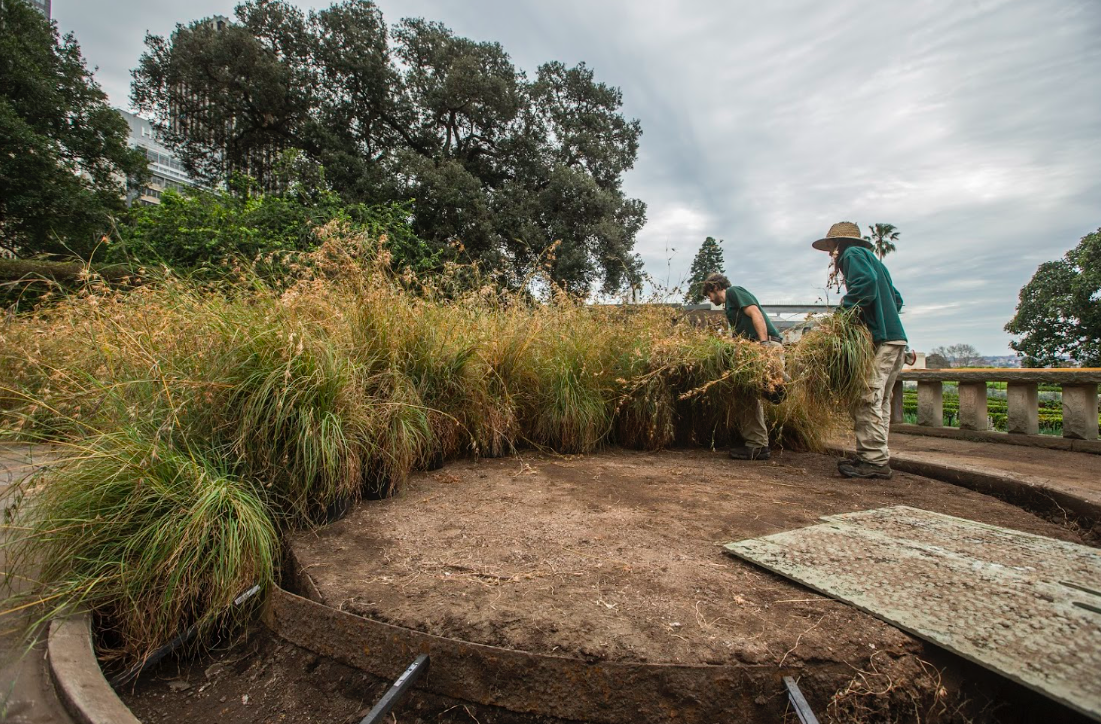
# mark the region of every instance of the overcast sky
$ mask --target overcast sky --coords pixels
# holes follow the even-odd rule
[[[648,221],[636,244],[657,283],[678,285],[705,236],[723,239],[727,275],[766,303],[809,303],[824,300],[828,256],[809,247],[837,220],[893,223],[901,230],[899,249],[885,260],[906,303],[903,320],[913,347],[920,350],[966,341],[988,355],[1011,354],[1003,327],[1014,312],[1018,292],[1042,261],[1058,258],[1101,222],[1101,0],[984,0],[731,2],[727,0],[559,0],[553,3],[518,0],[378,0],[388,23],[413,15],[441,21],[462,36],[500,42],[518,66],[532,73],[543,61],[587,62],[599,80],[623,90],[625,115],[640,119],[644,131],[638,160],[625,179],[626,192],[648,203]],[[129,74],[143,50],[144,33],[169,34],[176,23],[233,11],[231,0],[54,0],[53,15],[63,32],[74,32],[97,79],[116,106],[129,107]],[[327,6],[329,2],[300,2],[303,7]]]

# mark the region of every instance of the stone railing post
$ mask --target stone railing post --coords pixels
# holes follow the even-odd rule
[[[959,382],[959,428],[967,430],[989,430],[988,417],[988,402],[986,381],[981,382]]]
[[[1092,384],[1062,384],[1063,437],[1068,438],[1087,440],[1097,440],[1099,431],[1098,424],[1098,385]]]
[[[897,380],[894,385],[891,395],[891,413],[890,424],[899,424],[904,422],[904,386],[902,380]]]
[[[1034,382],[1011,382],[1007,383],[1007,432],[1011,433],[1035,435],[1039,433],[1038,417],[1038,385]]]
[[[940,380],[934,381],[919,380],[918,385],[918,406],[917,419],[918,425],[930,427],[943,427],[943,384]]]

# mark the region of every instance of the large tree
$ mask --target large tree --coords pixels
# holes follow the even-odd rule
[[[1101,229],[1082,237],[1077,247],[1067,252],[1063,259],[1042,263],[1032,278],[1020,291],[1016,314],[1005,327],[1006,331],[1022,337],[1009,345],[1023,358],[1026,366],[1060,366],[1067,357],[1082,366],[1092,367],[1101,366]]]
[[[926,368],[931,369],[939,369],[952,367],[950,361],[940,353],[934,351],[927,355],[926,360]]]
[[[874,250],[880,261],[888,254],[897,250],[897,243],[901,234],[893,224],[877,223],[868,227],[870,235],[863,238],[873,243]]]
[[[696,304],[701,302],[706,298],[701,288],[707,275],[714,272],[722,273],[725,265],[723,257],[722,243],[709,236],[704,241],[693,260],[690,271],[685,298],[686,303]]]
[[[113,216],[123,210],[127,179],[136,184],[148,166],[144,156],[127,146],[128,126],[121,116],[107,105],[107,99],[88,71],[75,38],[71,34],[59,39],[56,27],[24,1],[6,0],[0,4],[0,246],[19,257],[48,253],[88,257],[104,233],[110,230]]]
[[[959,343],[944,347],[937,347],[932,350],[932,354],[938,356],[948,362],[947,366],[958,368],[964,368],[981,366],[985,364],[985,359],[974,346],[964,343]]]
[[[501,45],[459,37],[439,23],[407,18],[390,29],[370,0],[349,0],[319,11],[303,12],[284,0],[251,0],[236,7],[237,22],[221,27],[206,20],[178,27],[170,38],[147,37],[147,50],[134,73],[133,101],[153,118],[169,144],[177,150],[189,170],[212,182],[242,170],[257,179],[262,189],[276,190],[270,162],[292,148],[323,167],[334,189],[350,202],[412,201],[416,233],[437,245],[451,244],[509,281],[518,282],[535,263],[547,264],[555,281],[578,293],[599,285],[608,292],[638,279],[642,268],[632,246],[645,218],[645,205],[624,195],[621,178],[636,160],[641,125],[621,116],[621,92],[596,80],[590,68],[552,62],[539,67],[533,79],[515,67]]]

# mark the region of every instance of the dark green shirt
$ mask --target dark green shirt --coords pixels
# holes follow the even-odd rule
[[[852,246],[842,252],[838,262],[844,278],[846,293],[840,302],[843,308],[859,307],[862,321],[867,325],[875,343],[887,341],[907,341],[899,313],[903,305],[903,299],[895,287],[887,269],[871,250],[860,246]]]
[[[754,341],[759,341],[759,335],[754,327],[752,318],[744,311],[746,307],[756,306],[760,309],[759,303],[755,296],[742,287],[732,286],[726,290],[725,309],[726,316],[735,333]],[[780,338],[779,334],[772,323],[762,309],[761,313],[764,319],[768,335],[772,337]]]

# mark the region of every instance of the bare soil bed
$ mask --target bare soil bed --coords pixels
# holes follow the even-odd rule
[[[849,481],[836,476],[834,458],[787,452],[766,463],[734,462],[718,451],[678,450],[649,453],[615,450],[587,457],[536,456],[460,462],[413,478],[398,497],[360,505],[340,523],[293,540],[295,555],[328,606],[436,635],[533,652],[579,657],[594,661],[742,665],[795,673],[814,704],[838,720],[894,715],[906,707],[922,720],[949,719],[981,698],[959,693],[960,677],[983,677],[961,661],[932,665],[939,651],[877,619],[721,552],[723,543],[814,524],[823,515],[903,504],[1082,543],[1077,533],[988,496],[916,476],[897,474],[892,481]]]
[[[604,661],[732,665],[795,676],[822,722],[982,722],[1083,721],[1041,697],[856,610],[722,553],[722,543],[813,524],[823,515],[904,504],[1082,543],[1078,533],[998,500],[940,482],[898,473],[892,481],[854,482],[836,477],[835,458],[787,452],[766,463],[733,462],[720,452],[678,450],[649,453],[613,450],[585,457],[538,455],[453,463],[438,471],[415,475],[396,498],[360,503],[346,518],[318,532],[294,537],[295,557],[330,606],[427,633],[517,649]],[[385,690],[387,682],[298,648],[261,630],[243,645],[189,662],[168,662],[123,695],[140,719],[152,722],[357,722]],[[396,722],[557,722],[418,692],[396,714]],[[746,721],[797,721],[780,689],[757,692]]]

